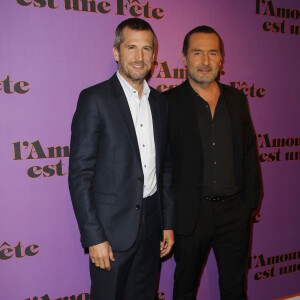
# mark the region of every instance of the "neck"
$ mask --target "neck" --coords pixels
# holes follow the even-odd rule
[[[216,81],[215,81],[208,83],[199,83],[194,81],[190,78],[188,78],[189,82],[191,86],[201,97],[205,99],[207,95],[211,95],[218,94],[219,92],[219,87]]]
[[[143,84],[144,80],[134,81],[129,78],[122,73],[120,71],[119,69],[119,71],[120,75],[127,81],[130,86],[138,91],[139,98],[141,97],[143,89]]]

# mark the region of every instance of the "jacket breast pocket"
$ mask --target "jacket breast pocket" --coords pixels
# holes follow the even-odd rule
[[[112,194],[98,192],[94,192],[94,195],[96,203],[106,204],[110,205],[114,205],[116,202],[116,195]]]

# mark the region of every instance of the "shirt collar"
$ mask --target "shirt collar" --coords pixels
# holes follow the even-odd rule
[[[188,79],[186,81],[186,85],[187,85],[190,92],[193,96],[197,96],[198,97],[204,101],[205,101],[192,87]],[[217,102],[223,103],[224,100],[223,89],[222,85],[217,81],[216,81],[219,87],[220,91],[219,101],[220,100],[222,100]]]
[[[137,93],[137,90],[132,87],[124,78],[120,73],[118,70],[116,74],[119,80],[127,98],[132,96],[135,93]],[[150,88],[145,79],[143,82],[143,87],[142,96],[146,95],[148,99],[150,92]]]

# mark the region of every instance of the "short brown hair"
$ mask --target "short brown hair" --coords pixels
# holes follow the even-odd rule
[[[114,43],[114,47],[119,50],[120,50],[120,46],[121,44],[124,40],[123,32],[124,28],[127,28],[138,31],[142,31],[146,30],[151,31],[151,32],[153,36],[153,51],[155,51],[156,45],[156,39],[155,34],[152,28],[149,23],[142,19],[136,18],[129,18],[120,23],[117,27],[115,32]]]

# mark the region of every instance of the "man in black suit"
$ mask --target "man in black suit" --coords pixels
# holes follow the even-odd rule
[[[156,42],[153,30],[147,22],[133,17],[120,23],[116,30],[113,51],[114,58],[118,63],[118,71],[113,77],[106,81],[81,91],[72,124],[72,130],[69,175],[69,185],[73,206],[78,223],[83,247],[89,248],[91,284],[91,300],[141,299],[154,300],[159,266],[159,259],[169,253],[174,242],[174,213],[173,196],[170,188],[171,182],[171,169],[167,141],[167,119],[166,102],[158,92],[147,85],[145,78],[150,70],[154,56]]]
[[[221,299],[246,299],[245,286],[245,273],[249,243],[250,219],[252,211],[256,209],[260,193],[260,174],[256,151],[256,138],[249,114],[246,98],[242,92],[216,81],[222,62],[223,55],[221,38],[213,28],[206,26],[199,26],[189,32],[185,37],[182,54],[183,62],[187,69],[187,80],[179,86],[164,93],[168,99],[170,127],[170,145],[174,174],[176,227],[175,232],[175,255],[176,267],[174,279],[174,300],[196,299],[197,289],[200,275],[210,247],[213,248],[218,267]]]

